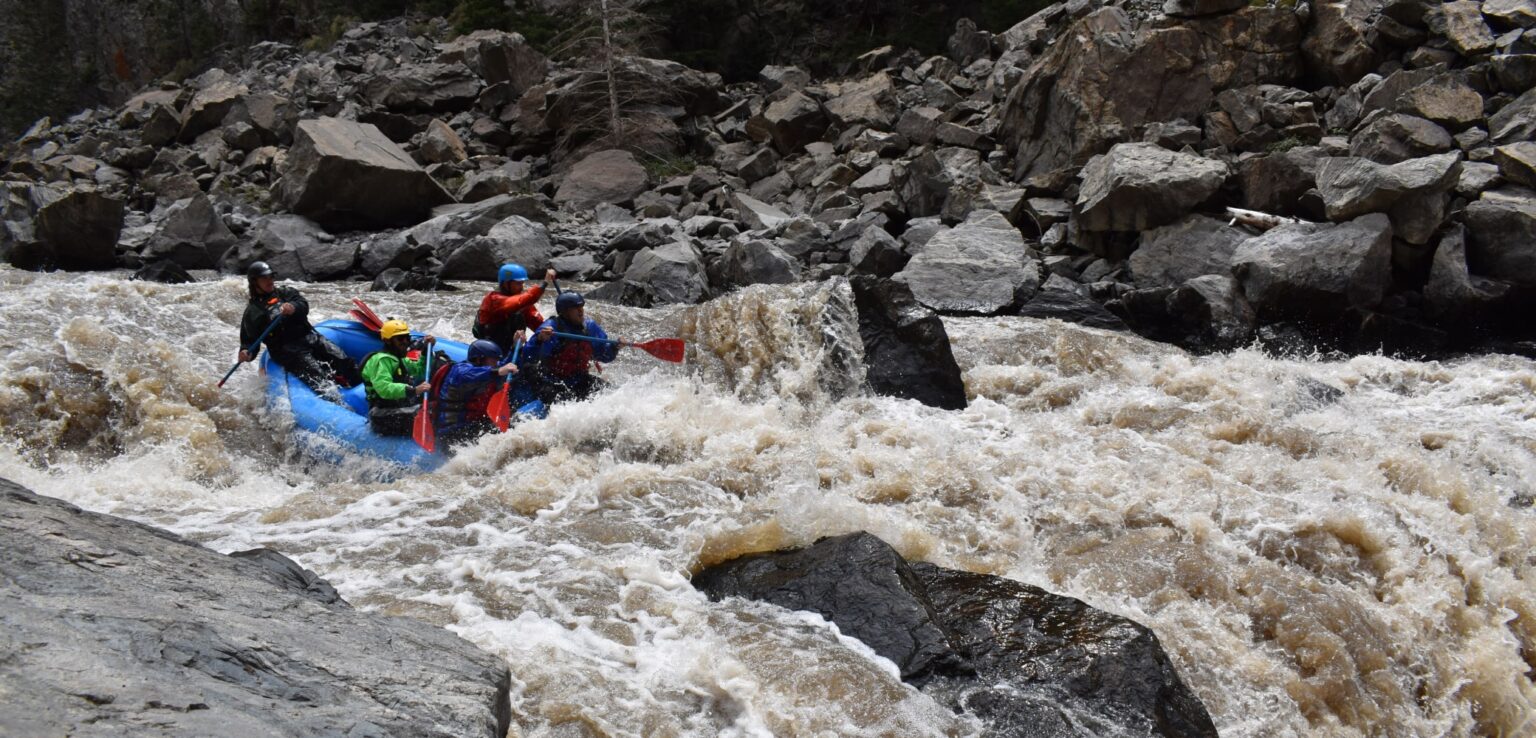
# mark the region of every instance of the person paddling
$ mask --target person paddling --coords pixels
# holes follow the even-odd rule
[[[537,329],[545,320],[535,305],[558,276],[553,269],[546,270],[543,283],[524,289],[528,274],[524,266],[508,263],[499,268],[497,289],[487,293],[480,304],[471,333],[475,338],[489,340],[504,348],[514,346],[520,331]]]
[[[379,332],[384,344],[382,349],[368,355],[363,361],[362,375],[366,383],[365,391],[369,406],[369,421],[373,432],[385,436],[411,436],[420,398],[431,389],[431,384],[424,379],[425,359],[407,357],[410,350],[433,346],[435,339],[431,334],[414,344],[406,321],[391,319],[384,322]]]
[[[274,271],[266,262],[256,261],[247,268],[249,300],[241,322],[240,339],[242,347],[248,347],[271,326],[263,342],[275,362],[322,394],[334,383],[349,388],[362,381],[357,365],[338,347],[317,332],[308,320],[309,305],[301,293],[293,287],[276,285]],[[248,348],[241,348],[238,360],[247,362],[256,358]],[[282,322],[272,325],[279,317]]]
[[[502,348],[494,342],[482,339],[472,343],[467,350],[467,361],[451,365],[442,376],[435,393],[436,403],[435,417],[438,440],[452,446],[470,442],[487,433],[494,432],[497,428],[487,412],[490,399],[502,385],[508,375],[517,372],[517,367],[510,362],[497,366],[503,354]]]
[[[585,317],[583,295],[567,290],[556,299],[556,317],[546,320],[538,329],[525,351],[530,357],[531,373],[541,399],[547,403],[562,399],[584,399],[603,388],[604,382],[591,373],[591,362],[611,362],[616,356],[622,341],[609,338],[602,328],[594,321]],[[592,340],[562,337],[558,333],[584,337]]]

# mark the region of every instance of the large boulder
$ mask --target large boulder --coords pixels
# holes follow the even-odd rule
[[[248,87],[232,79],[226,78],[218,78],[197,91],[181,113],[181,123],[178,138],[184,143],[191,142],[203,133],[218,127],[240,99],[249,92]]]
[[[145,262],[167,259],[187,269],[207,269],[214,268],[226,250],[235,245],[237,240],[206,196],[200,194],[191,198],[178,201],[168,207],[154,234],[141,252],[141,256]]]
[[[1108,330],[1122,330],[1127,327],[1121,318],[1093,299],[1084,286],[1058,274],[1052,274],[1031,297],[1018,308],[1017,315],[1040,319],[1053,319]]]
[[[331,118],[321,118],[298,123],[294,146],[288,152],[282,178],[275,187],[275,198],[291,211],[310,218],[328,227],[341,229],[404,226],[422,222],[435,206],[453,202],[453,198],[402,150],[371,124]]]
[[[1130,265],[1137,286],[1141,288],[1176,287],[1192,279],[1205,275],[1229,275],[1233,253],[1249,234],[1222,221],[1200,215],[1190,215],[1181,221],[1143,233],[1139,247],[1130,255]]]
[[[918,302],[931,309],[951,313],[995,314],[1028,299],[1042,282],[1038,264],[1028,257],[1021,233],[999,213],[977,212],[972,218],[952,229],[935,235],[895,278],[909,286]]]
[[[735,286],[745,286],[753,284],[787,284],[796,281],[800,274],[800,266],[797,260],[770,242],[758,238],[734,242],[723,256],[722,271],[728,283]]]
[[[1433,257],[1429,278],[1423,290],[1427,311],[1431,316],[1447,322],[1459,319],[1477,319],[1487,315],[1510,293],[1510,285],[1506,282],[1472,274],[1469,268],[1466,250],[1466,236],[1464,227],[1457,226],[1450,229],[1440,241]]]
[[[522,35],[505,31],[484,29],[472,32],[441,45],[437,61],[446,64],[462,64],[477,74],[489,85],[508,83],[511,95],[520,96],[528,89],[543,81],[548,72],[549,61],[528,43]]]
[[[291,215],[275,215],[261,218],[251,230],[246,241],[225,252],[219,266],[224,273],[240,273],[253,261],[266,261],[280,278],[304,281],[312,281],[342,276],[351,270],[356,260],[357,245],[337,240],[317,224],[301,216]]]
[[[0,580],[0,619],[8,656],[0,662],[6,709],[0,712],[0,735],[23,736],[110,734],[185,737],[220,735],[344,735],[499,738],[508,731],[510,677],[506,663],[445,630],[421,621],[353,609],[322,579],[274,551],[260,549],[223,555],[160,529],[81,509],[0,481]]]
[[[1211,274],[1194,278],[1175,288],[1163,287],[1131,291],[1120,298],[1122,306],[1136,330],[1144,335],[1188,347],[1209,350],[1229,350],[1250,344],[1255,334],[1256,316],[1239,283],[1230,276]]]
[[[702,255],[692,243],[678,240],[657,247],[643,249],[636,254],[622,278],[601,287],[591,293],[592,298],[628,305],[647,307],[666,304],[691,304],[699,302],[709,294],[708,278]]]
[[[748,555],[701,571],[692,582],[715,600],[736,596],[766,601],[789,609],[814,611],[895,664],[905,679],[951,709],[980,717],[991,734],[1002,738],[1137,735],[1213,738],[1217,734],[1206,709],[1181,680],[1152,631],[1133,622],[1092,608],[1079,601],[1005,579],[906,562],[885,543],[865,532],[824,539],[805,549]],[[1092,717],[1087,723],[1068,716]]]
[[[1376,117],[1367,125],[1355,131],[1350,138],[1350,155],[1367,159],[1382,164],[1394,164],[1411,159],[1434,155],[1451,151],[1456,144],[1450,133],[1443,127],[1427,119],[1407,114],[1388,114]]]
[[[1382,0],[1328,0],[1314,4],[1312,23],[1302,44],[1302,49],[1311,75],[1332,83],[1350,85],[1375,69],[1385,55],[1375,40],[1372,26],[1372,19],[1386,3]]]
[[[963,218],[965,214],[959,212],[968,198],[967,193],[980,191],[988,178],[980,152],[962,147],[945,147],[925,152],[908,165],[905,179],[899,191],[908,215],[915,217],[943,215],[952,222]]]
[[[1421,117],[1459,131],[1483,119],[1483,98],[1467,82],[1467,73],[1463,71],[1450,72],[1439,69],[1405,69],[1393,73],[1365,97],[1363,103],[1366,110],[1379,108]]]
[[[390,68],[376,73],[359,81],[358,92],[361,97],[377,108],[400,113],[425,113],[456,112],[471,109],[485,85],[463,64],[411,63]]]
[[[895,86],[889,75],[883,71],[866,78],[836,86],[835,95],[824,104],[824,109],[836,125],[845,129],[854,125],[862,125],[878,130],[890,130],[895,122],[898,111]]]
[[[1528,287],[1536,287],[1536,191],[1513,187],[1484,192],[1480,199],[1468,205],[1465,214],[1467,230],[1466,259],[1472,273]]]
[[[452,279],[494,281],[499,267],[507,262],[529,265],[535,269],[548,263],[553,254],[553,246],[547,229],[542,225],[515,214],[499,222],[483,236],[471,238],[451,251],[438,253],[444,262],[437,275],[440,279]]]
[[[730,202],[738,214],[738,221],[751,230],[769,230],[791,221],[791,216],[780,209],[744,193],[734,191],[730,196]]]
[[[1244,207],[1258,211],[1283,216],[1302,216],[1304,211],[1304,196],[1316,186],[1316,172],[1326,155],[1320,147],[1296,147],[1279,153],[1245,159],[1238,165],[1238,177],[1243,194]]]
[[[9,185],[3,231],[0,235],[0,249],[12,265],[25,269],[101,270],[117,267],[116,246],[122,231],[125,209],[124,201],[104,191],[90,186],[67,187],[17,184]]]
[[[1426,19],[1432,32],[1446,39],[1454,50],[1461,55],[1469,57],[1491,51],[1495,45],[1495,40],[1481,13],[1482,2],[1474,0],[1459,0],[1442,3],[1426,12]]]
[[[1301,24],[1293,10],[1283,8],[1249,7],[1227,14],[1186,20],[1165,26],[1138,29],[1121,8],[1105,6],[1078,21],[1034,59],[1008,95],[996,135],[1014,152],[1014,177],[1016,181],[1085,163],[1090,157],[1134,136],[1136,131],[1150,123],[1177,119],[1198,120],[1209,110],[1216,94],[1224,89],[1264,83],[1286,84],[1300,77]],[[1126,70],[1158,70],[1154,81]]]
[[[879,394],[915,400],[929,406],[950,409],[965,409],[967,401],[962,374],[954,358],[942,320],[934,313],[917,303],[909,287],[901,282],[861,274],[850,280],[859,316],[859,331],[864,350],[866,373],[871,389]]]
[[[880,277],[890,277],[904,268],[911,258],[899,241],[883,228],[871,226],[862,230],[849,247],[848,262],[855,273]]]
[[[649,182],[648,174],[631,153],[623,150],[604,150],[588,155],[576,163],[566,175],[555,195],[555,201],[559,204],[579,209],[592,208],[602,203],[625,205],[633,202],[634,198],[646,190]]]
[[[796,89],[780,96],[759,113],[746,122],[746,131],[755,141],[772,143],[781,155],[788,155],[799,151],[807,144],[820,140],[828,126],[828,117],[820,104],[813,98]]]
[[[1458,181],[1461,168],[1459,151],[1411,160],[1392,165],[1383,165],[1361,158],[1331,158],[1323,162],[1316,177],[1330,220],[1341,221],[1374,212],[1389,214],[1396,235],[1409,243],[1419,245],[1428,243],[1445,219],[1452,192]]]
[[[1527,91],[1488,118],[1488,130],[1491,140],[1497,144],[1511,143],[1536,139],[1536,88]]]
[[[1338,225],[1305,223],[1283,225],[1242,243],[1233,255],[1233,271],[1242,285],[1246,296],[1261,317],[1267,320],[1297,318],[1329,323],[1350,308],[1369,310],[1379,305],[1391,280],[1392,226],[1386,215],[1369,214]]]
[[[1176,221],[1196,206],[1209,199],[1224,184],[1228,171],[1225,164],[1190,154],[1172,151],[1147,143],[1116,144],[1108,153],[1092,158],[1082,172],[1082,183],[1076,203],[1078,211],[1077,227],[1085,231],[1141,231]]]

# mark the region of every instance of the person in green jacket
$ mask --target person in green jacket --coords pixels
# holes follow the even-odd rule
[[[363,360],[362,371],[366,395],[369,405],[369,423],[374,432],[384,436],[411,436],[413,428],[413,421],[422,397],[430,391],[431,386],[424,376],[424,360],[406,356],[413,348],[428,347],[436,342],[433,336],[425,336],[419,344],[413,346],[408,325],[402,320],[391,319],[385,322],[379,332],[385,348],[369,355]]]

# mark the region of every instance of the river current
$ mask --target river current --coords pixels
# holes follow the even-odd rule
[[[233,360],[245,286],[238,277],[180,286],[130,282],[123,275],[34,274],[0,269],[0,476],[87,508],[159,525],[220,551],[269,546],[325,577],[356,607],[437,622],[509,662],[513,676],[513,736],[971,736],[986,730],[900,682],[894,667],[817,617],[741,600],[711,603],[688,585],[691,571],[740,554],[808,544],[820,537],[866,529],[914,560],[1018,579],[1149,625],[1226,737],[1535,735],[1536,544],[1536,362],[1498,354],[1424,363],[1382,357],[1276,357],[1253,349],[1200,357],[1132,336],[1024,318],[945,319],[972,403],[958,413],[868,394],[859,386],[863,359],[846,284],[755,287],[701,307],[647,310],[591,303],[588,312],[612,334],[638,340],[678,334],[690,341],[689,362],[675,366],[631,350],[603,369],[611,390],[480,442],[431,475],[391,478],[373,463],[315,464],[296,451],[283,407],[267,408],[258,371],[244,366],[222,391],[214,385]],[[455,293],[363,294],[361,284],[307,284],[313,319],[344,316],[351,295],[440,336],[465,340],[483,284]]]

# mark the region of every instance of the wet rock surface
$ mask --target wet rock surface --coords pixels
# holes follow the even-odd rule
[[[224,735],[504,736],[509,722],[507,665],[439,627],[408,619],[353,611],[324,580],[273,551],[257,550],[224,556],[155,528],[80,509],[0,479],[0,570],[8,584],[1,590],[0,673],[8,708],[0,713],[0,733],[19,736],[99,733],[176,736]]]
[[[1186,688],[1151,631],[1127,619],[1094,609],[1077,600],[1001,578],[950,570],[924,563],[909,564],[881,540],[864,532],[823,539],[804,549],[750,555],[707,568],[694,576],[694,585],[714,598],[743,597],[819,614],[897,665],[903,677],[946,706],[983,718],[990,736],[1099,736],[1103,735],[1216,736],[1216,730],[1203,704]]]

